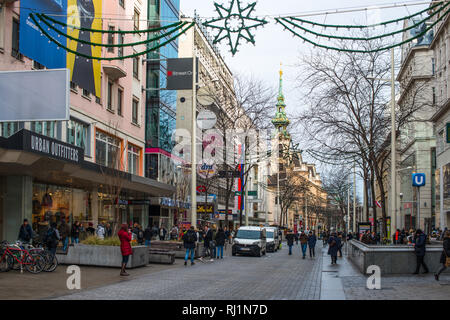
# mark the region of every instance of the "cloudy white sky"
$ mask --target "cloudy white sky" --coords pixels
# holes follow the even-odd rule
[[[233,57],[226,45],[220,45],[222,55],[232,71],[247,74],[251,74],[263,80],[274,87],[278,85],[278,73],[281,61],[283,64],[285,93],[288,115],[302,107],[300,100],[302,93],[295,80],[298,75],[297,64],[301,55],[310,53],[313,49],[311,45],[304,44],[302,40],[295,38],[288,32],[283,30],[280,25],[276,25],[273,19],[268,18],[269,24],[262,29],[253,30],[255,35],[256,45],[246,44],[239,47],[239,52]],[[345,24],[370,24],[406,16],[427,8],[430,4],[425,1],[375,0],[252,0],[242,0],[242,4],[257,1],[254,15],[261,16],[295,15],[301,13],[309,13],[315,11],[333,11],[340,9],[380,6],[398,4],[398,8],[372,10],[342,14],[332,14],[308,17],[303,18],[322,23]],[[195,10],[202,17],[217,17],[213,0],[181,0],[181,13],[192,18]],[[227,7],[229,0],[218,0],[217,2]],[[407,6],[401,5],[414,3],[423,3],[418,5]],[[401,28],[401,24],[393,27],[397,29]],[[215,34],[215,30],[211,30],[211,34]],[[321,33],[320,27],[317,31]],[[327,28],[327,32],[332,32]]]

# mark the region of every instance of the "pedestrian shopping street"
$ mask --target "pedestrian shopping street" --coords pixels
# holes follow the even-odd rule
[[[366,288],[367,277],[362,275],[345,257],[338,259],[338,265],[331,265],[327,249],[322,247],[322,242],[318,241],[316,259],[301,259],[301,250],[299,245],[294,245],[293,255],[289,256],[285,243],[282,250],[275,253],[267,253],[264,257],[231,256],[230,246],[223,260],[203,263],[197,260],[195,266],[183,266],[183,260],[176,259],[176,267],[164,269],[148,274],[142,274],[139,269],[129,270],[130,277],[117,283],[86,290],[58,297],[56,299],[80,299],[95,300],[114,299],[127,300],[138,299],[160,300],[310,300],[395,300],[399,299],[438,300],[450,298],[450,274],[443,274],[439,283],[435,281],[432,274],[415,276],[409,275],[381,277],[381,290],[370,290]]]

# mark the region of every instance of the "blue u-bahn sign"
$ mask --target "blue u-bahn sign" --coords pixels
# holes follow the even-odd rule
[[[414,173],[412,176],[412,185],[415,187],[421,187],[425,186],[426,181],[426,177],[424,173]]]

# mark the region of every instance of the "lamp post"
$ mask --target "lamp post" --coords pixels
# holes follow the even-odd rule
[[[397,195],[396,192],[396,153],[396,141],[395,108],[395,69],[394,48],[391,48],[391,79],[379,79],[372,77],[367,77],[368,79],[377,80],[383,81],[391,83],[391,99],[390,103],[391,121],[391,185],[391,191],[389,199],[391,203],[390,213],[391,217],[391,230],[396,230],[397,226],[396,211],[397,213],[396,200]],[[386,237],[389,235],[385,235]],[[383,222],[386,223],[386,221]]]

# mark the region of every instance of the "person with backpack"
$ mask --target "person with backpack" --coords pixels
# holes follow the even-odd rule
[[[194,226],[191,226],[190,228],[183,237],[184,249],[185,247],[186,251],[184,262],[185,267],[187,265],[187,261],[189,258],[189,254],[191,258],[191,265],[195,265],[194,264],[196,241],[198,240],[197,235],[195,231]]]
[[[223,259],[223,252],[226,239],[226,237],[225,233],[222,228],[219,228],[219,229],[216,235],[215,239],[217,251],[217,258],[218,260],[220,255],[220,259]]]
[[[153,232],[149,224],[145,230],[144,229],[144,234],[145,246],[148,246],[150,248],[152,236],[153,236]]]
[[[48,229],[46,234],[44,238],[44,242],[46,245],[48,250],[50,251],[53,256],[56,254],[56,250],[58,243],[61,238],[59,232],[57,228],[57,224],[54,222],[52,222],[49,229]]]
[[[22,242],[23,243],[28,244],[31,240],[33,236],[33,231],[27,219],[24,219],[19,231],[18,240]]]
[[[338,238],[336,232],[333,232],[329,238],[328,241],[329,246],[328,253],[331,257],[331,264],[337,264],[337,256],[340,245],[341,245],[339,237]]]
[[[130,228],[129,230],[127,224],[122,224],[121,228],[118,233],[118,236],[121,243],[120,247],[122,256],[122,264],[120,276],[128,276],[130,275],[126,272],[126,266],[129,260],[129,256],[132,255],[132,249],[131,244],[132,236]]]
[[[210,244],[212,240],[212,230],[208,228],[209,227],[205,225],[203,235],[203,240],[204,244],[202,257],[200,259],[201,261],[205,257],[207,252],[208,252],[211,257],[211,261],[213,261],[211,251]]]

